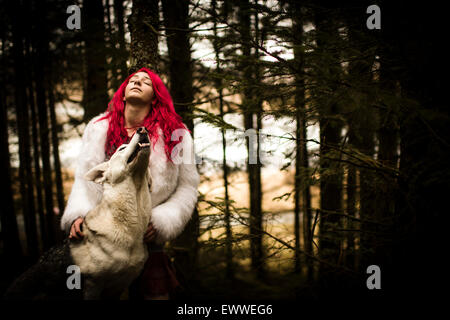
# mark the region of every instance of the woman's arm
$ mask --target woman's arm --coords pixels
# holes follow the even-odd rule
[[[197,188],[200,180],[196,165],[192,138],[188,131],[184,130],[183,139],[178,145],[182,148],[177,148],[178,150],[182,149],[183,153],[187,153],[188,157],[185,157],[183,162],[179,166],[178,183],[174,193],[164,202],[158,205],[152,209],[151,221],[157,232],[156,243],[163,243],[174,238],[180,234],[191,217],[194,209],[197,202],[198,194]]]
[[[104,161],[105,157],[104,147],[105,145],[108,123],[107,119],[95,122],[101,115],[91,120],[87,125],[83,134],[81,150],[77,160],[77,167],[75,173],[75,180],[63,215],[61,221],[61,229],[68,232],[74,220],[79,217],[83,217],[100,202],[102,195],[102,186],[93,182],[85,180],[84,176],[87,171],[96,165]]]

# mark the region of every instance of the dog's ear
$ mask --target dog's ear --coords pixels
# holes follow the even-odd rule
[[[85,175],[85,179],[89,181],[92,181],[96,183],[101,184],[105,181],[106,178],[104,173],[108,168],[108,162],[104,162],[89,170]]]

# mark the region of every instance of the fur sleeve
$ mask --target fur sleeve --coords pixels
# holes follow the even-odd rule
[[[184,157],[179,165],[178,182],[177,187],[172,195],[164,202],[158,205],[152,209],[152,216],[151,220],[158,233],[156,240],[157,243],[162,243],[173,239],[180,234],[189,220],[197,203],[198,193],[197,189],[200,181],[199,176],[195,162],[195,157],[193,145],[193,139],[187,130],[184,130],[183,139],[176,147],[180,145],[183,152],[189,156]]]
[[[68,232],[73,221],[80,216],[83,217],[100,202],[102,195],[102,186],[93,182],[85,180],[84,176],[87,171],[96,165],[104,161],[105,159],[104,149],[108,124],[106,119],[99,122],[95,122],[102,114],[89,122],[84,130],[81,149],[78,157],[73,186],[63,215],[61,219],[61,229]]]

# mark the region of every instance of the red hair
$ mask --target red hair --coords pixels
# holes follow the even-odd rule
[[[158,133],[157,128],[160,127],[162,131],[165,144],[165,150],[168,160],[172,161],[170,156],[175,145],[182,141],[171,141],[171,135],[174,130],[182,128],[189,131],[183,123],[181,117],[176,112],[174,108],[172,99],[166,87],[158,75],[146,68],[142,68],[128,76],[115,93],[108,105],[107,114],[98,120],[109,119],[109,124],[105,146],[105,151],[107,156],[111,156],[120,145],[127,141],[128,135],[124,123],[124,118],[125,102],[123,101],[125,90],[130,78],[137,72],[146,72],[149,76],[151,80],[154,93],[154,98],[151,109],[141,125],[146,127],[149,133],[150,138],[154,147],[158,138]]]

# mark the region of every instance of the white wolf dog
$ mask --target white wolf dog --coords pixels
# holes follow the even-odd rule
[[[119,147],[109,161],[99,164],[86,173],[85,178],[103,185],[103,196],[99,204],[86,215],[83,224],[84,238],[80,241],[66,239],[62,245],[51,249],[33,266],[24,273],[10,286],[5,295],[5,299],[89,299],[118,298],[122,293],[140,273],[148,256],[147,250],[143,237],[150,220],[152,207],[150,191],[151,179],[149,169],[150,145],[147,130],[143,127],[138,129],[130,142]],[[81,273],[81,289],[69,288],[67,279],[71,274],[66,270],[73,265],[78,266]]]

